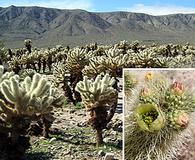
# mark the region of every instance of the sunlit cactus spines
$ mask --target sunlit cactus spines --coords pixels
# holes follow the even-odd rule
[[[102,56],[95,56],[97,57],[92,57],[89,61],[89,65],[85,66],[83,70],[82,71],[83,75],[89,77],[94,78],[98,75],[103,72],[105,72],[106,69],[105,66],[102,65],[103,61],[104,61],[104,57]]]
[[[88,53],[86,49],[77,48],[73,48],[75,49],[69,51],[67,54],[66,66],[67,70],[71,71],[69,72],[74,72],[76,74],[77,72],[81,72],[81,71],[84,67],[86,65],[89,63],[89,58],[87,57],[90,57],[89,51]]]
[[[138,94],[132,96],[130,105],[133,105],[128,107],[129,111],[126,116],[125,143],[125,155],[126,159],[131,160],[172,160],[178,156],[180,152],[180,148],[184,147],[186,140],[190,136],[189,127],[191,120],[191,114],[195,108],[195,102],[192,93],[190,93],[189,89],[186,85],[181,82],[175,81],[173,82],[168,78],[159,74],[154,71],[152,80],[147,79],[141,82],[145,84],[140,85],[137,89]],[[148,72],[144,72],[146,73],[143,77],[143,79],[148,76]],[[128,101],[128,98],[124,99]]]
[[[63,105],[63,95],[57,92],[55,88],[51,85],[45,77],[40,75],[41,74],[33,74],[35,75],[31,78],[27,76],[22,82],[18,75],[14,75],[10,78],[3,81],[0,85],[0,90],[5,99],[5,100],[1,102],[1,106],[3,110],[12,112],[12,114],[8,114],[7,117],[12,116],[16,117],[21,116],[21,117],[25,116],[29,117],[33,116],[40,115],[43,117],[46,115],[50,114],[53,109],[53,107],[59,107]]]
[[[68,57],[68,61],[67,68],[72,69],[76,72],[76,71],[80,72],[89,61],[92,57],[103,56],[109,58],[104,62],[104,66],[108,68],[112,73],[116,68],[131,67],[151,67],[155,68],[176,67],[194,67],[192,61],[194,58],[195,52],[195,48],[190,45],[186,46],[176,45],[171,44],[163,45],[148,46],[142,45],[136,41],[131,43],[126,41],[122,41],[114,45],[90,45],[92,46],[87,45],[79,48],[79,47],[70,48],[68,49],[63,46],[45,49],[41,48],[31,49],[31,53],[26,49],[19,49],[15,50],[10,48],[5,56],[5,61],[9,61],[10,67],[16,73],[22,69],[34,69],[38,72],[42,71],[46,72],[47,68],[50,72],[52,69],[52,64],[58,62],[65,62]],[[31,44],[30,40],[26,40],[27,47]],[[19,59],[16,57],[22,57]],[[76,58],[72,58],[75,56]]]
[[[26,150],[30,147],[28,131],[32,120],[43,120],[43,135],[48,136],[49,129],[50,125],[51,127],[52,111],[54,107],[61,107],[63,104],[64,96],[52,86],[46,78],[47,77],[39,74],[35,74],[32,78],[27,76],[24,80],[20,78],[21,77],[10,72],[3,73],[4,67],[0,66],[0,90],[1,94],[0,105],[0,129],[1,127],[0,133],[4,138],[5,143],[7,140],[8,151],[4,145],[5,151],[8,155],[8,157],[13,157],[18,159],[22,159]],[[4,143],[0,143],[1,147],[3,147]]]
[[[22,80],[26,79],[24,78],[28,76],[32,78],[34,74],[38,73],[34,70],[32,69],[23,69],[19,71],[18,75],[19,75],[21,80]],[[9,72],[8,71],[8,73],[9,73]]]
[[[47,79],[42,76],[38,74],[35,74],[32,78],[28,77],[27,77],[22,81],[21,82],[19,76],[16,75],[11,77],[9,80],[5,80],[1,83],[0,88],[1,92],[5,98],[7,102],[13,105],[14,105],[14,111],[18,114],[30,116],[34,114],[40,113],[41,114],[49,114],[51,111],[53,106],[62,106],[63,102],[63,95],[57,92],[55,88],[47,81]]]
[[[123,55],[120,50],[119,50],[115,48],[112,48],[108,50],[106,54],[108,56],[103,58],[105,59],[103,60],[101,65],[105,67],[110,73],[113,77],[116,77],[117,75],[117,70],[125,67],[126,65],[127,67],[128,57],[129,59],[128,54],[125,54]]]
[[[117,97],[118,95],[116,90],[112,87],[115,83],[115,79],[110,77],[107,73],[103,78],[100,74],[95,79],[95,80],[89,78],[85,76],[84,79],[77,84],[76,89],[81,95],[83,104],[90,113],[91,118],[89,120],[90,125],[96,130],[96,138],[97,146],[100,146],[103,142],[102,130],[106,128],[107,125],[110,121],[114,115],[116,108]]]
[[[88,110],[90,110],[94,108],[102,106],[103,107],[107,106],[105,105],[111,103],[116,99],[117,92],[112,86],[114,85],[115,81],[115,79],[110,77],[107,73],[102,79],[101,75],[98,75],[94,81],[89,79],[85,76],[83,81],[81,81],[77,84],[76,88],[76,92],[77,91],[81,94],[83,102],[87,109]]]
[[[130,74],[126,73],[125,75],[124,73],[124,77],[125,89],[128,90],[129,90],[133,88],[137,85],[138,81],[135,75],[134,74]]]
[[[120,80],[123,68],[177,68],[194,67],[195,53],[195,47],[189,44],[161,44],[147,45],[137,41],[131,42],[125,40],[114,44],[102,44],[94,43],[76,47],[71,44],[66,47],[58,45],[54,47],[42,48],[36,48],[32,47],[32,42],[27,40],[24,48],[10,49],[5,49],[6,53],[2,52],[2,58],[5,69],[0,71],[0,84],[1,98],[0,103],[3,112],[2,118],[7,121],[8,119],[5,112],[10,115],[22,115],[22,118],[15,120],[23,126],[23,122],[28,125],[32,119],[38,123],[41,121],[41,131],[37,134],[42,134],[43,127],[45,131],[45,137],[48,137],[48,130],[53,120],[53,109],[62,106],[63,102],[68,103],[67,107],[77,107],[77,104],[82,104],[90,114],[89,122],[93,128],[97,130],[97,139],[98,145],[102,143],[103,136],[107,136],[101,133],[114,114],[117,104],[120,106],[121,100],[117,101],[117,94],[121,89]],[[127,110],[130,126],[129,134],[133,137],[127,140],[133,146],[128,149],[131,153],[127,159],[155,159],[159,160],[170,159],[176,152],[184,138],[191,124],[191,113],[194,109],[194,96],[180,78],[173,81],[168,80],[164,77],[157,76],[155,70],[149,70],[144,76],[142,80],[144,84],[142,85],[137,77],[125,75],[125,99],[133,102],[127,102],[132,110]],[[92,86],[96,86],[103,78],[105,74],[109,74],[111,84],[103,84],[102,91],[101,95],[99,90],[94,91]],[[39,73],[40,77],[35,88],[30,92],[26,91],[31,87],[33,77]],[[79,85],[84,81],[90,84],[88,90],[84,89],[85,84]],[[166,145],[163,139],[168,139],[167,143],[172,145]],[[80,91],[75,90],[77,84],[80,88]],[[14,82],[19,85],[14,89]],[[135,141],[140,142],[140,146],[133,142]],[[163,153],[159,148],[164,148]],[[63,101],[63,97],[66,97],[66,101]],[[4,130],[0,127],[0,133]],[[139,148],[136,153],[135,148]],[[109,92],[106,95],[104,91]],[[58,112],[59,108],[54,111]],[[136,112],[140,113],[135,116]],[[147,111],[143,113],[139,111]],[[61,91],[63,89],[63,96]],[[48,125],[43,126],[44,123]]]

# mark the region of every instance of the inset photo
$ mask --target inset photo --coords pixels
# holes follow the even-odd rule
[[[125,124],[124,131],[125,129],[124,138],[124,154],[125,160],[195,160],[195,133],[194,129],[195,125],[194,115],[195,107],[195,78],[194,80],[195,73],[195,69],[123,69],[124,83],[124,104]]]

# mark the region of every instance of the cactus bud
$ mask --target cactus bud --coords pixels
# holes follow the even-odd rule
[[[150,95],[151,94],[151,90],[149,88],[145,87],[144,87],[141,92],[141,96],[145,97]]]
[[[183,111],[175,110],[177,111],[172,111],[169,115],[169,120],[170,122],[169,126],[177,130],[182,130],[186,128],[187,128],[187,127],[189,123],[189,118],[188,114],[184,111]]]
[[[182,83],[175,81],[177,82],[175,82],[171,85],[171,89],[177,94],[181,95],[184,91],[184,87]]]

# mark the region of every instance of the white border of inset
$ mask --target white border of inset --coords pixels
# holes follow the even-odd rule
[[[122,147],[122,159],[125,160],[125,104],[124,106],[125,102],[124,104],[125,101],[124,94],[125,96],[124,91],[124,83],[125,85],[124,81],[125,83],[124,76],[125,68],[123,68],[122,77],[122,84],[123,82],[122,87],[122,98],[123,106],[122,104],[123,108],[122,106],[123,112],[123,119],[122,117],[123,123],[123,129],[122,138],[123,142]]]
[[[125,160],[125,107],[124,103],[125,105],[124,90],[124,85],[125,87],[124,82],[125,84],[124,79],[124,72],[127,71],[132,71],[130,70],[135,71],[172,71],[170,70],[175,71],[173,70],[178,71],[195,71],[195,68],[123,68],[122,78],[123,85],[122,90],[123,106],[122,110],[123,108],[123,132],[122,137],[123,135],[122,140],[123,138],[122,151],[122,159]]]

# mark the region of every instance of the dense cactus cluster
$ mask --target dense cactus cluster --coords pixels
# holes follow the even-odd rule
[[[67,48],[63,48],[60,46],[56,46],[55,48],[47,49],[38,49],[36,48],[31,50],[31,52],[25,49],[13,50],[8,50],[6,60],[8,64],[10,69],[17,73],[21,70],[24,69],[33,69],[37,72],[42,72],[44,73],[48,71],[52,71],[52,64],[60,61],[64,62],[66,58]]]
[[[57,107],[61,107],[63,103],[63,95],[57,91],[57,89],[50,84],[45,77],[39,74],[36,74],[31,78],[27,76],[24,80],[21,80],[19,76],[14,74],[13,72],[7,72],[3,74],[4,70],[3,66],[0,66],[0,101],[0,135],[0,146],[1,158],[10,160],[13,159],[21,159],[26,151],[30,146],[28,132],[29,131],[31,122],[41,120],[43,121],[44,130],[43,133],[45,137],[48,133],[51,121],[52,113],[53,108]]]
[[[69,47],[57,46],[53,48],[34,48],[32,40],[24,40],[24,48],[20,49],[9,49],[1,48],[1,60],[7,72],[3,73],[3,68],[0,77],[0,93],[1,97],[0,105],[2,109],[0,121],[5,132],[2,133],[2,145],[9,142],[12,147],[10,154],[17,145],[27,144],[20,153],[24,153],[25,149],[29,146],[28,142],[29,140],[28,133],[32,121],[38,121],[42,126],[44,136],[47,137],[49,128],[54,119],[52,115],[53,108],[62,106],[63,97],[66,97],[68,103],[72,103],[75,105],[82,103],[90,114],[89,123],[97,132],[96,138],[98,146],[103,143],[103,138],[102,131],[111,120],[114,115],[117,105],[118,89],[119,91],[118,80],[122,75],[122,68],[127,68],[172,67],[193,67],[193,62],[195,54],[195,47],[188,45],[172,45],[174,44],[160,45],[155,44],[148,46],[142,45],[137,41],[130,43],[125,40],[113,45],[100,45],[96,43],[80,47]],[[144,104],[140,105],[137,111],[145,116],[145,120],[139,123],[142,127],[144,131],[157,130],[165,126],[164,113],[165,111],[159,108],[155,94],[151,93],[152,97],[143,97],[149,92],[147,88],[143,90],[143,96],[140,101],[144,100]],[[165,122],[169,122],[169,127],[176,131],[182,130],[187,125],[189,110],[185,108],[179,111],[171,110]],[[126,86],[129,90],[137,85],[136,79],[132,76],[127,75],[125,78]],[[168,94],[172,94],[172,90],[167,90],[167,101],[175,101]],[[179,124],[185,122],[180,122],[180,117],[186,118],[186,124]],[[150,124],[154,122],[154,119],[159,119],[155,121],[160,127]],[[175,105],[180,106],[180,102],[186,101],[186,99],[182,99]],[[12,133],[16,136],[15,141],[12,141]],[[147,108],[149,113],[145,113],[143,108]],[[21,138],[23,139],[22,144],[18,143]],[[152,77],[148,75],[148,81]],[[169,104],[166,109],[169,110],[170,106]],[[179,95],[175,95],[177,100]],[[186,103],[186,107],[190,105]],[[4,137],[7,141],[3,141]],[[63,90],[63,95],[60,91]],[[22,137],[28,137],[27,139]]]
[[[79,73],[82,71],[84,75],[95,76],[100,73],[106,70],[110,72],[114,77],[117,71],[124,67],[129,68],[151,68],[182,67],[193,67],[192,59],[194,59],[195,51],[195,47],[188,44],[184,45],[173,45],[175,44],[160,45],[154,44],[150,46],[140,45],[138,41],[130,43],[126,41],[122,41],[117,44],[113,46],[109,45],[103,45],[93,44],[82,47],[77,47],[73,48],[60,46],[56,46],[55,48],[41,49],[33,48],[31,40],[26,40],[24,49],[7,50],[7,51],[2,58],[5,62],[9,64],[9,69],[13,70],[18,73],[21,69],[33,69],[39,72],[53,71],[53,64],[59,62],[65,63],[66,68],[71,72]]]
[[[21,49],[7,49],[3,48],[3,55],[1,58],[4,63],[5,69],[1,68],[0,89],[0,93],[1,97],[0,101],[1,113],[1,120],[3,129],[2,133],[2,144],[0,150],[8,156],[8,159],[19,159],[24,155],[25,151],[30,146],[29,141],[30,135],[39,132],[41,127],[42,134],[45,138],[49,136],[49,129],[54,120],[53,113],[53,108],[60,107],[64,104],[64,98],[76,105],[78,101],[83,103],[82,104],[90,114],[89,123],[97,132],[96,138],[97,140],[97,146],[101,145],[103,142],[102,130],[106,128],[107,125],[111,120],[114,115],[117,106],[118,90],[117,79],[121,74],[122,68],[128,63],[128,55],[115,45],[115,47],[92,44],[82,47],[76,47],[72,48],[68,47],[57,46],[54,48],[43,49],[33,48],[31,40],[25,40],[24,43],[25,48]],[[4,149],[5,143],[9,143],[8,147]],[[35,121],[40,126],[33,126]],[[19,149],[14,150],[15,147]],[[61,92],[62,89],[65,93]],[[12,157],[8,155],[13,155]]]
[[[195,107],[195,99],[186,86],[180,82],[177,81],[171,82],[170,79],[166,78],[161,74],[154,73],[148,72],[145,77],[145,83],[138,86],[134,90],[131,96],[126,98],[126,114],[126,118],[125,149],[125,155],[126,159],[131,160],[169,160],[173,159],[178,156],[181,146],[182,148],[187,137],[189,138],[188,126],[191,119],[190,115],[194,111]]]

